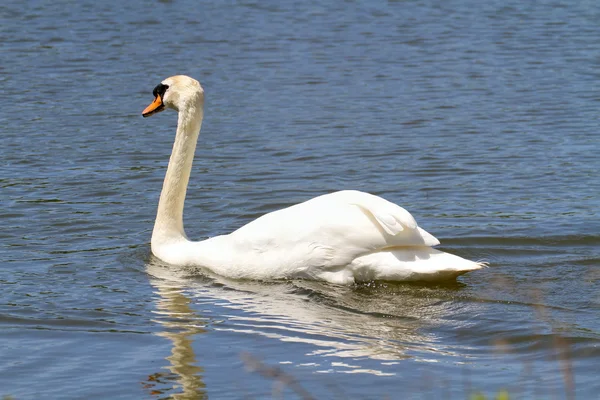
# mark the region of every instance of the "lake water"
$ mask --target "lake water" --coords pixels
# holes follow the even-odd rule
[[[490,397],[505,389],[515,398],[596,398],[600,392],[600,139],[600,1],[489,1],[289,2],[259,1],[215,2],[175,1],[4,1],[0,9],[1,156],[0,307],[0,395],[23,399],[178,399],[297,398],[467,398],[478,390]],[[267,282],[230,281],[208,273],[196,275],[164,265],[151,256],[149,242],[159,195],[174,136],[177,116],[171,111],[143,120],[140,111],[152,101],[151,91],[164,77],[183,73],[201,80],[206,92],[206,112],[184,212],[187,234],[196,239],[227,233],[262,214],[334,190],[353,188],[380,195],[410,210],[422,226],[442,241],[441,249],[471,259],[489,261],[489,267],[444,284],[371,284],[346,287],[299,280]]]

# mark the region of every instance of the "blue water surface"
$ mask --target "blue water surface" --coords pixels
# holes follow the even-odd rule
[[[513,398],[596,398],[600,388],[600,226],[599,209],[600,3],[596,1],[471,1],[280,2],[270,1],[199,2],[188,0],[136,1],[4,1],[0,7],[0,83],[2,88],[0,166],[0,395],[23,399],[147,399],[330,398],[467,398],[478,390],[491,397],[506,389]],[[441,240],[441,249],[471,259],[489,261],[489,267],[444,284],[397,284],[377,282],[347,287],[305,281],[263,282],[231,281],[204,271],[177,270],[151,257],[149,243],[156,207],[174,136],[176,117],[171,111],[143,121],[140,111],[152,101],[152,90],[164,77],[184,73],[200,80],[206,92],[206,111],[185,207],[186,232],[195,240],[229,232],[269,211],[339,189],[359,189],[382,196],[407,208],[422,226]]]

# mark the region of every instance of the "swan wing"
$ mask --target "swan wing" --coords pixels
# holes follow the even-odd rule
[[[439,241],[433,236],[418,226],[416,220],[408,211],[401,207],[380,197],[371,194],[358,191],[346,190],[319,197],[313,200],[321,199],[333,203],[334,206],[341,204],[345,204],[358,207],[363,213],[369,217],[374,228],[384,232],[383,237],[385,244],[378,241],[376,247],[382,248],[394,246],[434,246],[439,244]]]
[[[334,193],[334,197],[338,196],[344,200],[361,208],[363,212],[372,216],[378,224],[391,238],[387,238],[397,246],[434,246],[440,243],[435,237],[418,226],[416,220],[408,211],[401,207],[380,197],[367,193],[356,191],[342,191]]]
[[[419,227],[410,213],[401,207],[377,196],[357,191],[341,191],[317,197],[302,203],[264,215],[228,235],[228,241],[232,242],[236,253],[244,254],[246,262],[251,262],[249,254],[254,254],[263,266],[272,263],[288,269],[298,259],[298,268],[311,268],[317,266],[333,266],[346,265],[359,256],[391,247],[420,246],[432,246],[440,243],[437,239]]]

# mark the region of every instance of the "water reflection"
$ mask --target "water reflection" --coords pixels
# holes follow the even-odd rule
[[[178,390],[180,393],[169,393],[170,398],[179,399],[202,399],[207,398],[205,388],[206,386],[202,378],[203,368],[198,366],[193,346],[195,336],[205,332],[203,321],[190,306],[190,299],[184,295],[183,289],[175,282],[159,279],[150,279],[151,284],[157,289],[155,293],[159,296],[156,305],[157,322],[163,326],[164,330],[157,334],[171,340],[173,344],[171,355],[165,358],[171,363],[165,368],[171,373],[160,372],[149,376],[148,381],[145,386],[154,395],[161,395],[172,390]]]
[[[171,361],[186,364],[186,368],[173,366],[172,371],[184,376],[195,373],[190,367],[193,363],[192,335],[203,332],[190,306],[190,302],[207,310],[215,310],[221,321],[210,325],[210,330],[230,334],[257,335],[283,342],[306,344],[310,349],[305,355],[312,358],[317,372],[332,373],[365,373],[377,375],[394,375],[401,360],[431,361],[443,356],[454,355],[454,349],[442,344],[429,327],[439,323],[439,319],[456,311],[456,305],[449,301],[444,301],[431,293],[439,293],[440,289],[406,285],[382,285],[347,287],[308,281],[274,282],[235,281],[198,273],[189,269],[167,267],[155,259],[147,264],[147,272],[154,277],[152,281],[162,298],[160,307],[170,319],[160,322],[166,327],[178,326],[178,331],[163,334],[172,340],[175,348],[184,349],[189,358],[175,357],[183,351],[175,350]],[[297,356],[279,360],[285,364],[297,364]],[[265,349],[243,348],[240,352],[260,352]],[[442,292],[460,290],[460,284],[453,288],[445,288]],[[190,298],[186,298],[180,290],[183,286]],[[340,362],[339,358],[352,359],[347,362]]]

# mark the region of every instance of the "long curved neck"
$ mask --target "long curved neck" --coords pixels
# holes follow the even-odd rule
[[[169,242],[187,239],[183,226],[183,215],[184,203],[197,141],[199,134],[203,117],[203,103],[200,99],[196,104],[190,104],[179,112],[177,130],[172,152],[161,192],[156,219],[152,236],[152,244]]]

